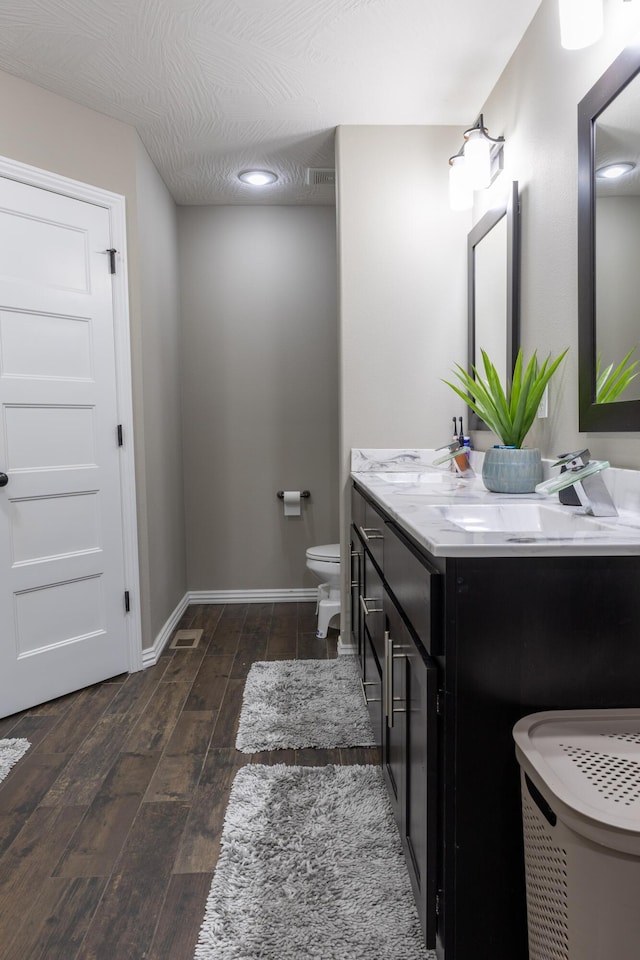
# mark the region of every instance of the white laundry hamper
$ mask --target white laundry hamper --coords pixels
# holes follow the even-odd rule
[[[541,712],[519,720],[513,731],[521,776],[529,948],[529,960],[640,960],[640,709]]]

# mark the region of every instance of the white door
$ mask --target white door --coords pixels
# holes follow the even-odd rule
[[[112,295],[109,253],[110,244],[109,211],[103,207],[0,177],[0,473],[0,528],[0,716],[7,715],[126,671],[129,665],[125,607],[125,592]]]

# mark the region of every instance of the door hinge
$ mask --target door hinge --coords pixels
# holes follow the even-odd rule
[[[114,248],[109,248],[105,251],[109,254],[109,270],[110,274],[116,274],[116,265],[115,256],[118,251]]]
[[[123,446],[123,428],[121,424],[117,424],[117,443],[119,447]]]
[[[442,891],[440,890],[436,892],[435,903],[435,912],[436,916],[440,916],[441,909],[441,905]]]
[[[436,695],[436,715],[441,716],[443,712],[443,691],[438,691]]]
[[[124,592],[124,598],[125,612],[130,612],[130,594],[128,590]]]

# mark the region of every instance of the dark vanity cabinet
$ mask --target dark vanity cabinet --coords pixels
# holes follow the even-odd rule
[[[435,944],[437,853],[437,748],[438,666],[429,653],[432,626],[438,627],[439,574],[424,563],[398,530],[388,523],[372,504],[354,493],[352,540],[352,591],[357,586],[358,596],[351,595],[359,610],[352,609],[353,623],[360,660],[364,695],[374,727],[389,795],[401,838],[426,944]],[[416,574],[428,588],[430,606],[416,605],[406,591]],[[403,607],[399,597],[405,597],[409,602]]]
[[[543,710],[640,706],[640,556],[433,557],[355,483],[352,500],[354,573],[354,633],[359,651],[365,695],[380,744],[383,771],[397,821],[427,946],[436,948],[440,960],[527,960],[528,951],[519,774],[511,730],[520,717]]]

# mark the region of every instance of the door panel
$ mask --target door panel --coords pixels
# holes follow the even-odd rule
[[[0,316],[0,355],[2,359],[2,375],[16,377],[36,377],[92,380],[90,330],[90,321],[86,318],[51,316],[35,313],[5,311]]]
[[[17,648],[18,658],[66,643],[76,642],[87,637],[105,633],[106,620],[104,597],[100,575],[64,583],[59,583],[20,592],[15,595]]]
[[[41,198],[18,203],[26,209],[11,209],[13,202],[0,211],[0,276],[26,285],[88,292],[90,281],[88,268],[89,250],[87,229],[76,219],[75,223],[56,222],[46,219],[48,212],[57,218],[60,214],[50,203],[46,212],[38,203]],[[38,189],[15,183],[16,191],[24,196],[28,190]]]
[[[93,407],[44,405],[23,406],[5,404],[5,461],[6,473],[29,469],[66,468],[84,465],[97,466]]]
[[[117,400],[112,294],[107,248],[111,247],[109,213],[105,208],[0,177],[0,470],[8,474],[9,484],[0,489],[0,705],[0,715],[6,715],[128,670],[129,657],[124,605],[124,557],[119,453],[116,440]]]
[[[12,555],[13,565],[51,559],[100,549],[100,521],[97,492],[92,491],[81,494],[70,494],[10,501],[10,526],[12,534]]]

